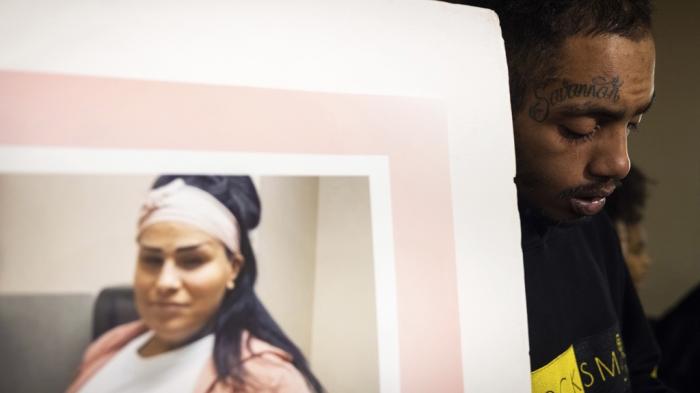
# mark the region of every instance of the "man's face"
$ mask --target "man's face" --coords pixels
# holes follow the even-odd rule
[[[514,126],[517,166],[516,182],[520,195],[550,218],[557,220],[572,220],[600,212],[608,195],[613,191],[618,181],[626,176],[630,167],[627,148],[628,133],[636,129],[652,102],[654,87],[655,46],[651,36],[637,42],[614,34],[593,37],[577,36],[568,38],[561,49],[557,75],[539,86],[535,86],[526,93],[522,110],[514,115]]]

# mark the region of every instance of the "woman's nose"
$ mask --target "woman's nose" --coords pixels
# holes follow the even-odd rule
[[[163,264],[160,273],[156,282],[156,288],[159,293],[168,294],[166,293],[177,291],[181,286],[181,279],[179,274],[179,270],[175,264],[171,259],[167,259]]]

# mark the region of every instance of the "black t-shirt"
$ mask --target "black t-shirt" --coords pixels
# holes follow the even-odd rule
[[[573,223],[555,223],[546,219],[534,210],[521,203],[522,242],[526,289],[533,393],[586,392],[594,393],[651,392],[665,392],[669,391],[656,378],[656,368],[659,358],[658,350],[623,259],[617,236],[608,217],[603,214],[585,218]]]

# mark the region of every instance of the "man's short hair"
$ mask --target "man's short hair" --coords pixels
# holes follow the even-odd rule
[[[524,97],[528,89],[556,77],[559,51],[566,38],[578,35],[597,36],[607,34],[623,36],[636,41],[645,38],[651,31],[651,0],[484,0],[456,0],[450,2],[490,8],[496,11],[499,16],[506,50],[509,72],[512,110],[514,114],[520,111],[524,102]]]
[[[605,210],[613,221],[620,221],[626,224],[631,225],[637,224],[642,220],[644,207],[647,199],[648,193],[647,189],[650,182],[646,175],[640,170],[634,166],[632,166],[628,175],[622,181],[622,186],[617,189],[612,195],[608,197],[605,206]]]

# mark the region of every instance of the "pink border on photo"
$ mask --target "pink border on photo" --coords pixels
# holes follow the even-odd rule
[[[292,91],[243,87],[220,86],[17,72],[0,72],[0,144],[63,147],[150,149],[175,149],[234,152],[353,155],[385,155],[390,158],[391,196],[397,279],[401,384],[403,392],[461,392],[463,388],[451,193],[450,186],[446,112],[439,102],[421,99]]]

